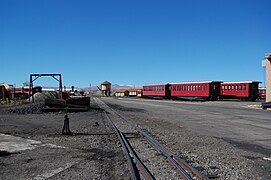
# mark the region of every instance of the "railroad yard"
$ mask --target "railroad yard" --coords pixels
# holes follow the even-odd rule
[[[12,107],[0,107],[0,179],[149,179],[264,179],[271,179],[271,137],[270,133],[271,127],[270,115],[271,111],[258,108],[259,102],[219,101],[208,101],[204,102],[194,101],[150,100],[136,98],[90,97],[90,110],[87,112],[69,113],[71,135],[61,135],[65,112],[42,112],[43,103],[28,104]],[[125,154],[124,147],[113,126],[116,126],[134,150],[140,160],[136,159],[134,154],[131,161],[135,161],[138,168],[139,160],[148,170],[139,167],[139,172],[131,170],[129,160]],[[184,175],[177,165],[174,169],[171,165],[180,161],[186,165]],[[146,141],[146,135],[153,140]],[[153,146],[152,142],[160,143]],[[167,149],[164,154],[161,149]]]

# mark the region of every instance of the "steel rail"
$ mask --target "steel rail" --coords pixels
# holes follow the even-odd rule
[[[186,172],[184,168],[177,163],[161,146],[158,142],[141,130],[138,126],[134,125],[133,125],[140,133],[143,137],[145,137],[148,142],[159,152],[166,157],[169,163],[183,178],[188,180],[192,180],[192,177]],[[117,112],[115,112],[117,115],[127,122],[128,122],[127,119]]]
[[[201,173],[197,170],[191,166],[183,160],[179,158],[175,155],[169,150],[164,146],[162,145],[156,140],[151,136],[142,130],[139,126],[132,123],[127,120],[127,118],[122,115],[118,112],[114,110],[103,102],[108,108],[125,121],[130,124],[136,129],[139,131],[142,136],[146,138],[149,143],[152,144],[155,149],[166,157],[168,161],[179,174],[185,179],[192,179],[191,175],[192,175],[198,178],[196,179],[204,180],[208,180],[209,178],[205,175]]]
[[[106,117],[114,128],[118,135],[121,142],[122,146],[125,150],[125,153],[129,162],[130,168],[132,172],[133,176],[133,178],[137,180],[140,179],[139,171],[141,173],[143,177],[147,180],[155,180],[154,176],[151,173],[139,158],[136,153],[133,149],[130,144],[127,140],[123,134],[115,125],[105,111],[104,113]],[[135,163],[133,161],[134,159]]]
[[[139,158],[136,153],[132,148],[130,144],[127,140],[124,135],[116,126],[113,122],[111,118],[107,115],[106,111],[104,111],[105,116],[111,124],[118,136],[120,140],[122,147],[124,153],[128,161],[131,172],[134,180],[138,180],[141,179],[140,176],[141,173],[145,180],[155,180],[154,176],[151,173]],[[98,100],[94,99],[97,104],[101,107],[97,101]],[[106,105],[105,103],[100,100],[100,102]]]
[[[133,179],[136,180],[138,179],[139,175],[137,169],[136,169],[131,156],[130,157],[128,149],[127,147],[123,141],[122,137],[121,136],[119,131],[111,121],[110,119],[109,121],[113,127],[119,138],[122,146],[123,151],[128,161],[129,166],[132,174]],[[105,115],[106,115],[107,119],[109,119],[107,115],[106,114],[106,112]]]
[[[184,161],[179,158],[164,146],[151,136],[142,130],[138,125],[134,124],[132,124],[140,133],[143,136],[160,152],[168,158],[169,158],[169,161],[175,166],[176,163],[176,168],[178,169],[180,173],[183,173],[183,169],[184,170],[188,171],[191,174],[195,176],[199,179],[204,180],[208,180],[209,178],[205,175],[204,175],[194,168]],[[115,111],[116,114],[124,120],[129,123],[127,120],[128,119],[119,113],[120,112]],[[180,174],[186,178],[191,179],[191,176],[185,172],[184,173],[185,174]]]

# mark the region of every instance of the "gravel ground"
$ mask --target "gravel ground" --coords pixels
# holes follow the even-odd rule
[[[193,166],[204,174],[214,179],[271,179],[271,165],[270,161],[263,160],[263,157],[270,157],[271,153],[270,150],[258,146],[234,142],[221,138],[216,138],[200,134],[192,131],[178,122],[170,122],[165,119],[158,117],[152,112],[141,109],[126,107],[121,104],[110,101],[109,105],[113,108],[121,112],[133,122],[150,133],[158,140],[174,152],[175,154],[184,159]]]
[[[0,151],[0,179],[83,179],[131,179],[130,173],[117,136],[109,123],[104,118],[102,111],[93,104],[90,112],[78,113],[71,113],[68,115],[70,119],[70,127],[73,134],[64,136],[61,133],[63,125],[64,114],[60,113],[40,113],[41,104],[30,104],[28,105],[18,106],[10,108],[0,108],[0,134],[11,135],[11,137],[21,138],[21,141],[30,140],[34,140],[28,150],[20,150],[10,153],[6,151]],[[6,143],[2,141],[0,139],[0,143]],[[0,146],[0,150],[5,147]]]
[[[41,113],[42,103],[23,105],[10,108],[0,108],[0,135],[4,134],[33,140],[32,149],[17,151],[10,153],[1,150],[0,145],[0,179],[110,179],[132,179],[118,139],[110,124],[104,116],[102,110],[98,107],[94,101],[91,101],[91,111],[82,113],[69,113],[71,131],[74,133],[70,136],[63,136],[61,132],[63,125],[64,113]],[[155,112],[137,108],[132,108],[120,103],[113,101],[109,101],[112,108],[116,109],[153,136],[160,142],[200,171],[214,179],[271,179],[271,162],[262,159],[271,156],[270,150],[258,146],[230,141],[226,139],[208,136],[197,133],[179,122],[170,121],[156,115]],[[137,150],[145,163],[150,165],[152,171],[158,164],[162,164],[165,160],[159,153],[155,153],[146,142],[139,137],[126,125],[122,124],[123,131],[130,137],[131,143],[137,147]],[[170,170],[167,166],[153,172],[157,179],[179,179],[180,177],[173,175],[168,175],[166,172]]]
[[[181,176],[171,167],[166,158],[154,148],[149,143],[145,138],[141,136],[137,130],[130,124],[125,121],[114,113],[111,109],[105,106],[98,101],[99,104],[107,111],[108,115],[115,125],[125,136],[129,141],[129,142],[136,153],[137,155],[147,168],[157,180],[172,179],[181,179]]]

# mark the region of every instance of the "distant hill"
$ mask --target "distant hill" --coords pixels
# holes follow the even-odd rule
[[[92,86],[90,87],[76,87],[74,88],[80,90],[78,91],[90,92],[95,94],[100,92],[100,90],[96,87],[98,86]],[[111,85],[111,91],[114,92],[120,89],[139,88],[137,87],[130,86],[126,85],[122,85],[115,84]],[[57,90],[59,88],[57,87],[42,87],[45,89],[53,89]],[[72,87],[67,87],[65,88],[69,89]],[[64,91],[64,86],[63,89]]]
[[[90,92],[95,94],[100,92],[100,90],[96,87],[98,86],[93,86],[91,87],[81,88],[76,88],[81,90],[79,91]],[[111,86],[111,91],[114,92],[120,89],[122,89],[135,88],[132,86],[122,85],[114,84],[112,85]]]

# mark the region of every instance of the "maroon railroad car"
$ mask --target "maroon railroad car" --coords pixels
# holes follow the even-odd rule
[[[15,98],[26,99],[30,96],[28,95],[31,95],[31,92],[29,91],[29,87],[19,87],[15,88],[14,92],[14,96]]]
[[[254,81],[245,81],[241,82],[225,82],[221,84],[221,94],[223,99],[237,99],[254,101],[259,98],[259,83],[261,83],[262,82]]]
[[[147,98],[153,98],[157,97],[164,98],[169,98],[170,93],[169,92],[170,90],[169,86],[171,85],[167,84],[153,84],[151,85],[144,85],[142,88],[142,97]]]
[[[266,88],[264,87],[259,87],[259,99],[266,99]]]
[[[217,100],[220,95],[220,84],[223,82],[217,81],[207,81],[205,82],[187,82],[177,83],[171,84],[171,97],[174,98],[194,99],[214,100]]]

